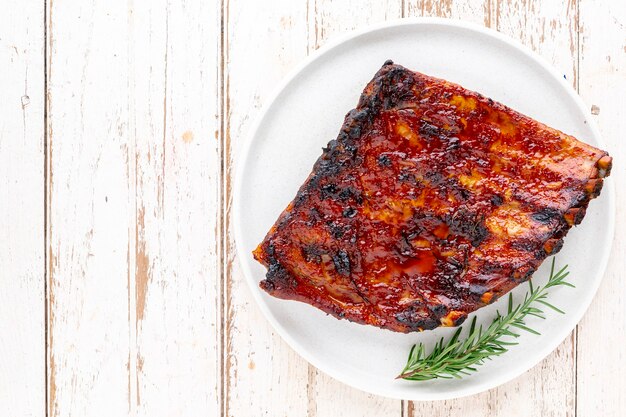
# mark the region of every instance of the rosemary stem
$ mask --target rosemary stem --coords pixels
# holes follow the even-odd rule
[[[521,330],[538,335],[537,331],[527,326],[524,320],[529,315],[545,319],[545,315],[540,306],[546,306],[560,313],[564,312],[547,302],[548,289],[560,285],[573,287],[573,285],[565,280],[569,273],[566,266],[555,272],[555,262],[553,258],[548,282],[542,287],[535,287],[529,280],[529,289],[522,303],[514,307],[512,297],[510,293],[507,313],[503,315],[498,311],[496,316],[489,326],[483,331],[482,326],[476,327],[476,316],[472,321],[469,333],[465,339],[459,339],[462,329],[461,327],[445,345],[442,338],[432,349],[430,354],[426,355],[424,344],[414,345],[410,352],[406,365],[396,379],[425,380],[440,378],[459,378],[477,370],[475,366],[481,365],[487,359],[504,354],[507,350],[507,346],[518,344],[508,339],[520,337],[517,331]]]

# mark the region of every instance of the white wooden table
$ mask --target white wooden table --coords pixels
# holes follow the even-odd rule
[[[238,0],[0,0],[0,416],[359,416],[626,416],[626,190],[626,0],[279,0],[265,1]],[[233,172],[243,139],[263,102],[286,73],[334,35],[375,22],[409,16],[445,16],[484,24],[520,40],[554,64],[576,87],[596,118],[616,164],[611,179],[617,187],[617,228],[610,264],[594,303],[574,332],[542,363],[514,381],[483,394],[454,401],[419,403],[396,401],[362,393],[329,378],[301,359],[274,333],[254,303],[241,274],[230,231]]]

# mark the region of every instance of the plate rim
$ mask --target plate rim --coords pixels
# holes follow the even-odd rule
[[[414,396],[401,395],[393,390],[376,391],[355,379],[345,378],[345,373],[337,372],[316,359],[298,342],[289,333],[272,314],[262,297],[248,262],[243,260],[248,254],[243,246],[243,229],[241,223],[241,204],[244,175],[253,142],[267,114],[283,91],[311,64],[341,45],[361,36],[374,32],[402,26],[436,25],[444,27],[466,29],[495,39],[518,51],[536,63],[556,80],[581,111],[599,147],[606,149],[606,145],[589,109],[576,91],[549,62],[516,39],[490,28],[468,21],[435,17],[414,17],[410,18],[394,19],[364,27],[334,37],[319,49],[311,53],[284,76],[264,103],[244,139],[239,145],[239,154],[235,174],[232,204],[233,214],[231,221],[233,226],[236,251],[248,288],[252,294],[256,304],[272,327],[293,350],[310,364],[336,380],[365,392],[394,399],[419,401],[446,400],[460,398],[480,393],[497,387],[513,380],[535,367],[560,345],[578,324],[588,310],[605,275],[614,242],[616,209],[614,180],[604,184],[604,189],[609,207],[609,215],[607,220],[610,236],[608,247],[604,250],[596,278],[591,291],[584,293],[581,300],[585,307],[576,314],[572,325],[564,326],[552,340],[536,350],[536,359],[513,371],[505,371],[490,380],[468,386],[453,392],[423,394],[416,391]]]

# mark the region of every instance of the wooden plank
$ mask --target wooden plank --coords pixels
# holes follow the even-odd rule
[[[493,8],[490,14],[491,22],[490,26],[518,40],[536,52],[549,62],[571,82],[573,86],[577,87],[578,49],[578,13],[576,1],[560,2],[548,2],[537,0],[499,0],[493,4]]]
[[[194,0],[172,3],[165,1],[126,5],[103,2],[50,4],[49,109],[49,175],[50,343],[49,415],[219,415],[219,377],[218,240],[209,237],[218,233],[219,189],[218,115],[219,5]]]
[[[405,15],[440,16],[468,20],[494,28],[520,41],[534,50],[556,66],[569,79],[576,85],[577,52],[576,45],[577,12],[575,3],[542,2],[538,0],[490,0],[482,1],[466,0],[459,2],[445,1],[435,2],[426,0],[406,3]],[[405,409],[408,416],[434,415],[471,417],[489,415],[500,416],[572,416],[575,412],[575,334],[569,337],[547,358],[531,370],[518,378],[500,387],[472,397],[434,403],[407,403]]]
[[[225,36],[224,63],[224,190],[224,218],[226,226],[230,226],[230,202],[232,198],[231,186],[237,160],[237,154],[254,119],[258,114],[263,102],[291,68],[305,58],[307,51],[307,6],[304,0],[283,0],[272,2],[272,8],[263,2],[251,2],[243,0],[226,0],[224,7]],[[257,307],[247,286],[235,255],[233,237],[229,232],[226,237],[224,267],[225,277],[224,300],[225,321],[224,334],[224,416],[262,415],[267,416],[303,416],[307,414],[307,364],[276,335]]]
[[[260,326],[256,321],[244,328],[240,316],[246,310],[252,309],[258,315],[255,306],[249,307],[250,300],[239,300],[229,299],[229,311],[236,311],[229,320],[228,343],[239,345],[237,352],[231,351],[229,371],[232,376],[242,372],[268,375],[270,387],[266,390],[258,386],[263,380],[255,379],[255,387],[245,388],[245,379],[240,376],[236,386],[231,382],[228,393],[228,415],[236,415],[254,404],[259,404],[260,409],[269,415],[279,414],[286,410],[305,412],[310,416],[323,415],[340,410],[345,415],[377,415],[381,413],[400,412],[400,402],[368,395],[344,385],[322,374],[289,351],[285,351],[284,343],[274,338],[268,352],[261,354],[251,346],[247,358],[241,348],[242,341],[250,345],[250,340],[257,340],[256,349],[262,348],[265,343],[258,334],[259,329],[267,327],[266,322]],[[284,73],[284,63],[288,52],[292,54],[291,64],[303,58],[307,50],[317,49],[332,32],[350,29],[389,17],[400,17],[398,4],[381,6],[375,3],[363,5],[321,2],[311,3],[306,8],[309,24],[308,28],[298,27],[297,35],[304,36],[297,39],[292,32],[294,19],[301,19],[305,17],[301,12],[294,16],[276,16],[278,22],[270,20],[257,10],[249,11],[254,18],[258,28],[281,26],[283,33],[262,34],[271,37],[269,41],[258,36],[247,37],[263,44],[277,45],[274,37],[280,36],[282,42],[288,42],[289,48],[281,47],[277,69]],[[229,86],[236,85],[239,91],[228,90],[229,105],[231,109],[243,101],[240,97],[245,90],[240,84],[246,82],[245,75],[238,79],[239,65],[245,68],[250,65],[244,58],[251,59],[255,57],[244,56],[240,65],[232,58],[242,51],[248,53],[254,51],[265,58],[273,55],[272,51],[259,51],[260,45],[244,44],[236,38],[228,41],[228,59]],[[232,11],[238,5],[231,0],[229,7],[229,16],[237,16],[237,21],[229,21],[229,27],[240,27],[245,24],[240,20],[247,17],[242,10]],[[235,139],[234,130],[242,127],[235,122],[240,112],[247,116],[249,110],[228,112],[231,138]],[[231,281],[235,285],[246,285],[237,281],[238,268],[235,264]],[[297,363],[298,368],[280,369],[290,360]],[[354,9],[364,8],[360,19],[355,18]],[[281,373],[289,379],[289,383],[280,383]],[[273,397],[280,396],[278,401],[265,397],[268,391]],[[242,293],[230,287],[229,291]],[[248,364],[248,369],[238,363]],[[229,30],[229,36],[237,36]],[[255,392],[246,392],[242,388]]]
[[[44,113],[45,104],[44,83],[44,47],[45,43],[44,14],[44,3],[11,0],[3,2],[3,10],[0,14],[0,89],[2,96],[0,103],[0,335],[0,402],[4,416],[45,416],[45,283],[44,218]]]
[[[396,416],[400,416],[402,412],[402,401],[383,397],[363,392],[342,383],[321,372],[309,364],[308,408],[308,417],[325,416],[359,417]]]
[[[575,2],[545,2],[538,0],[499,0],[492,2],[490,15],[491,21],[490,25],[501,32],[519,40],[544,58],[576,86],[578,56],[577,51],[577,32],[578,16]],[[529,416],[574,416],[576,391],[575,382],[575,330],[560,346],[538,365],[525,374],[506,385],[495,390],[493,408],[497,415],[508,416],[512,415]]]
[[[403,0],[404,17],[416,17],[420,16],[429,17],[442,17],[455,19],[459,19],[489,26],[491,25],[491,0]]]
[[[401,2],[395,1],[364,1],[310,0],[308,4],[309,28],[308,32],[313,35],[308,38],[308,50],[318,49],[328,40],[350,31],[386,20],[400,18],[402,14]],[[321,372],[311,365],[308,365],[308,396],[309,400],[308,417],[334,415],[367,417],[365,416],[401,415],[401,402],[365,393],[342,383]]]
[[[129,56],[128,5],[117,2],[97,1],[52,2],[48,1],[48,169],[48,294],[49,380],[48,407],[50,416],[81,415],[125,415],[130,409],[129,387],[131,383],[128,369],[130,337],[129,284],[133,278],[134,267],[129,266],[129,253],[134,250],[131,237],[135,227],[128,218],[134,207],[130,193],[129,162],[134,158],[128,142],[130,105],[127,92],[131,81],[128,74]]]
[[[626,201],[623,185],[626,181],[624,132],[626,128],[626,113],[623,94],[626,88],[626,2],[621,1],[609,2],[594,0],[580,0],[581,29],[580,48],[580,93],[595,116],[608,150],[614,158],[615,166],[608,182],[612,182],[617,191],[617,212],[615,237],[607,272],[599,290],[590,308],[579,325],[577,367],[577,416],[601,415],[608,417],[623,416],[626,409],[626,327],[624,320],[626,309],[626,283],[624,279],[626,243],[626,223],[623,213]]]
[[[219,128],[218,89],[219,38],[220,16],[218,3],[199,0],[186,0],[177,2],[157,1],[135,3],[130,21],[132,88],[129,95],[132,110],[130,125],[135,144],[130,171],[136,189],[135,226],[135,263],[136,278],[134,290],[136,312],[130,323],[136,329],[136,344],[131,346],[131,365],[136,371],[136,392],[131,401],[136,402],[138,416],[219,416],[219,366],[218,239],[210,238],[218,233],[219,150],[216,132]]]
[[[402,18],[402,2],[395,0],[385,0],[381,1],[369,0],[364,1],[354,0],[309,0],[307,4],[308,12],[308,31],[310,35],[307,41],[309,50],[317,49],[327,41],[338,35],[384,21]]]

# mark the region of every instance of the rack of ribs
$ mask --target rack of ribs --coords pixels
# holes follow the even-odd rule
[[[357,107],[348,113],[337,138],[329,142],[302,186],[253,254],[269,270],[260,287],[275,297],[308,303],[336,317],[406,333],[461,324],[471,312],[494,301],[531,277],[546,257],[559,251],[570,228],[582,221],[589,201],[599,195],[605,177],[610,173],[612,158],[604,152],[459,85],[411,71],[388,60],[364,89]]]

